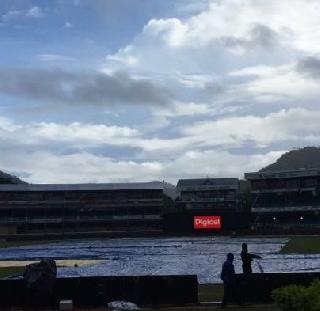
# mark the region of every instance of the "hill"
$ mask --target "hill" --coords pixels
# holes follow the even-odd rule
[[[259,171],[263,172],[268,172],[272,171],[301,169],[320,168],[320,147],[305,147],[300,149],[290,151],[283,154],[275,163],[271,164],[264,168]]]
[[[17,177],[3,172],[4,171],[0,171],[0,184],[21,184],[26,183]]]

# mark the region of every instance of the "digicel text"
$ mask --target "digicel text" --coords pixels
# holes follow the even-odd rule
[[[221,217],[219,216],[194,216],[194,229],[221,229]]]

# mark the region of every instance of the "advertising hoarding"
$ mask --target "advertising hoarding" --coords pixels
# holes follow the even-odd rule
[[[221,216],[194,216],[194,229],[197,230],[216,229],[221,229]]]

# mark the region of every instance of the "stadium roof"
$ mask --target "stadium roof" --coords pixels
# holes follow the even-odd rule
[[[145,190],[159,190],[164,189],[163,182],[138,182],[136,183],[99,183],[77,184],[0,184],[0,191],[74,191],[97,190]]]
[[[238,178],[202,178],[200,179],[180,179],[178,182],[177,186],[178,188],[183,187],[202,186],[234,186],[238,187],[239,182]]]
[[[262,179],[283,178],[294,178],[301,177],[316,176],[320,176],[320,168],[314,168],[312,169],[297,169],[293,170],[273,171],[263,171],[257,172],[245,173],[245,179],[249,180],[256,179]]]
[[[155,181],[150,182],[146,182],[124,183],[98,183],[76,184],[0,184],[0,191],[32,191],[36,192],[43,191],[86,191],[109,190],[162,190],[169,197],[173,199],[177,198],[176,190],[175,186],[171,184],[165,182]]]

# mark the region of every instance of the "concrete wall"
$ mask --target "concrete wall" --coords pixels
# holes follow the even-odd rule
[[[23,279],[0,279],[0,307],[19,307],[46,306],[57,307],[60,300],[65,299],[72,299],[75,306],[79,307],[86,306],[106,306],[108,302],[119,300],[123,300],[137,303],[139,305],[161,305],[165,304],[174,305],[181,305],[198,303],[198,287],[197,276],[193,275],[187,276],[146,276],[92,277],[60,278],[56,280],[52,294],[28,289]]]

